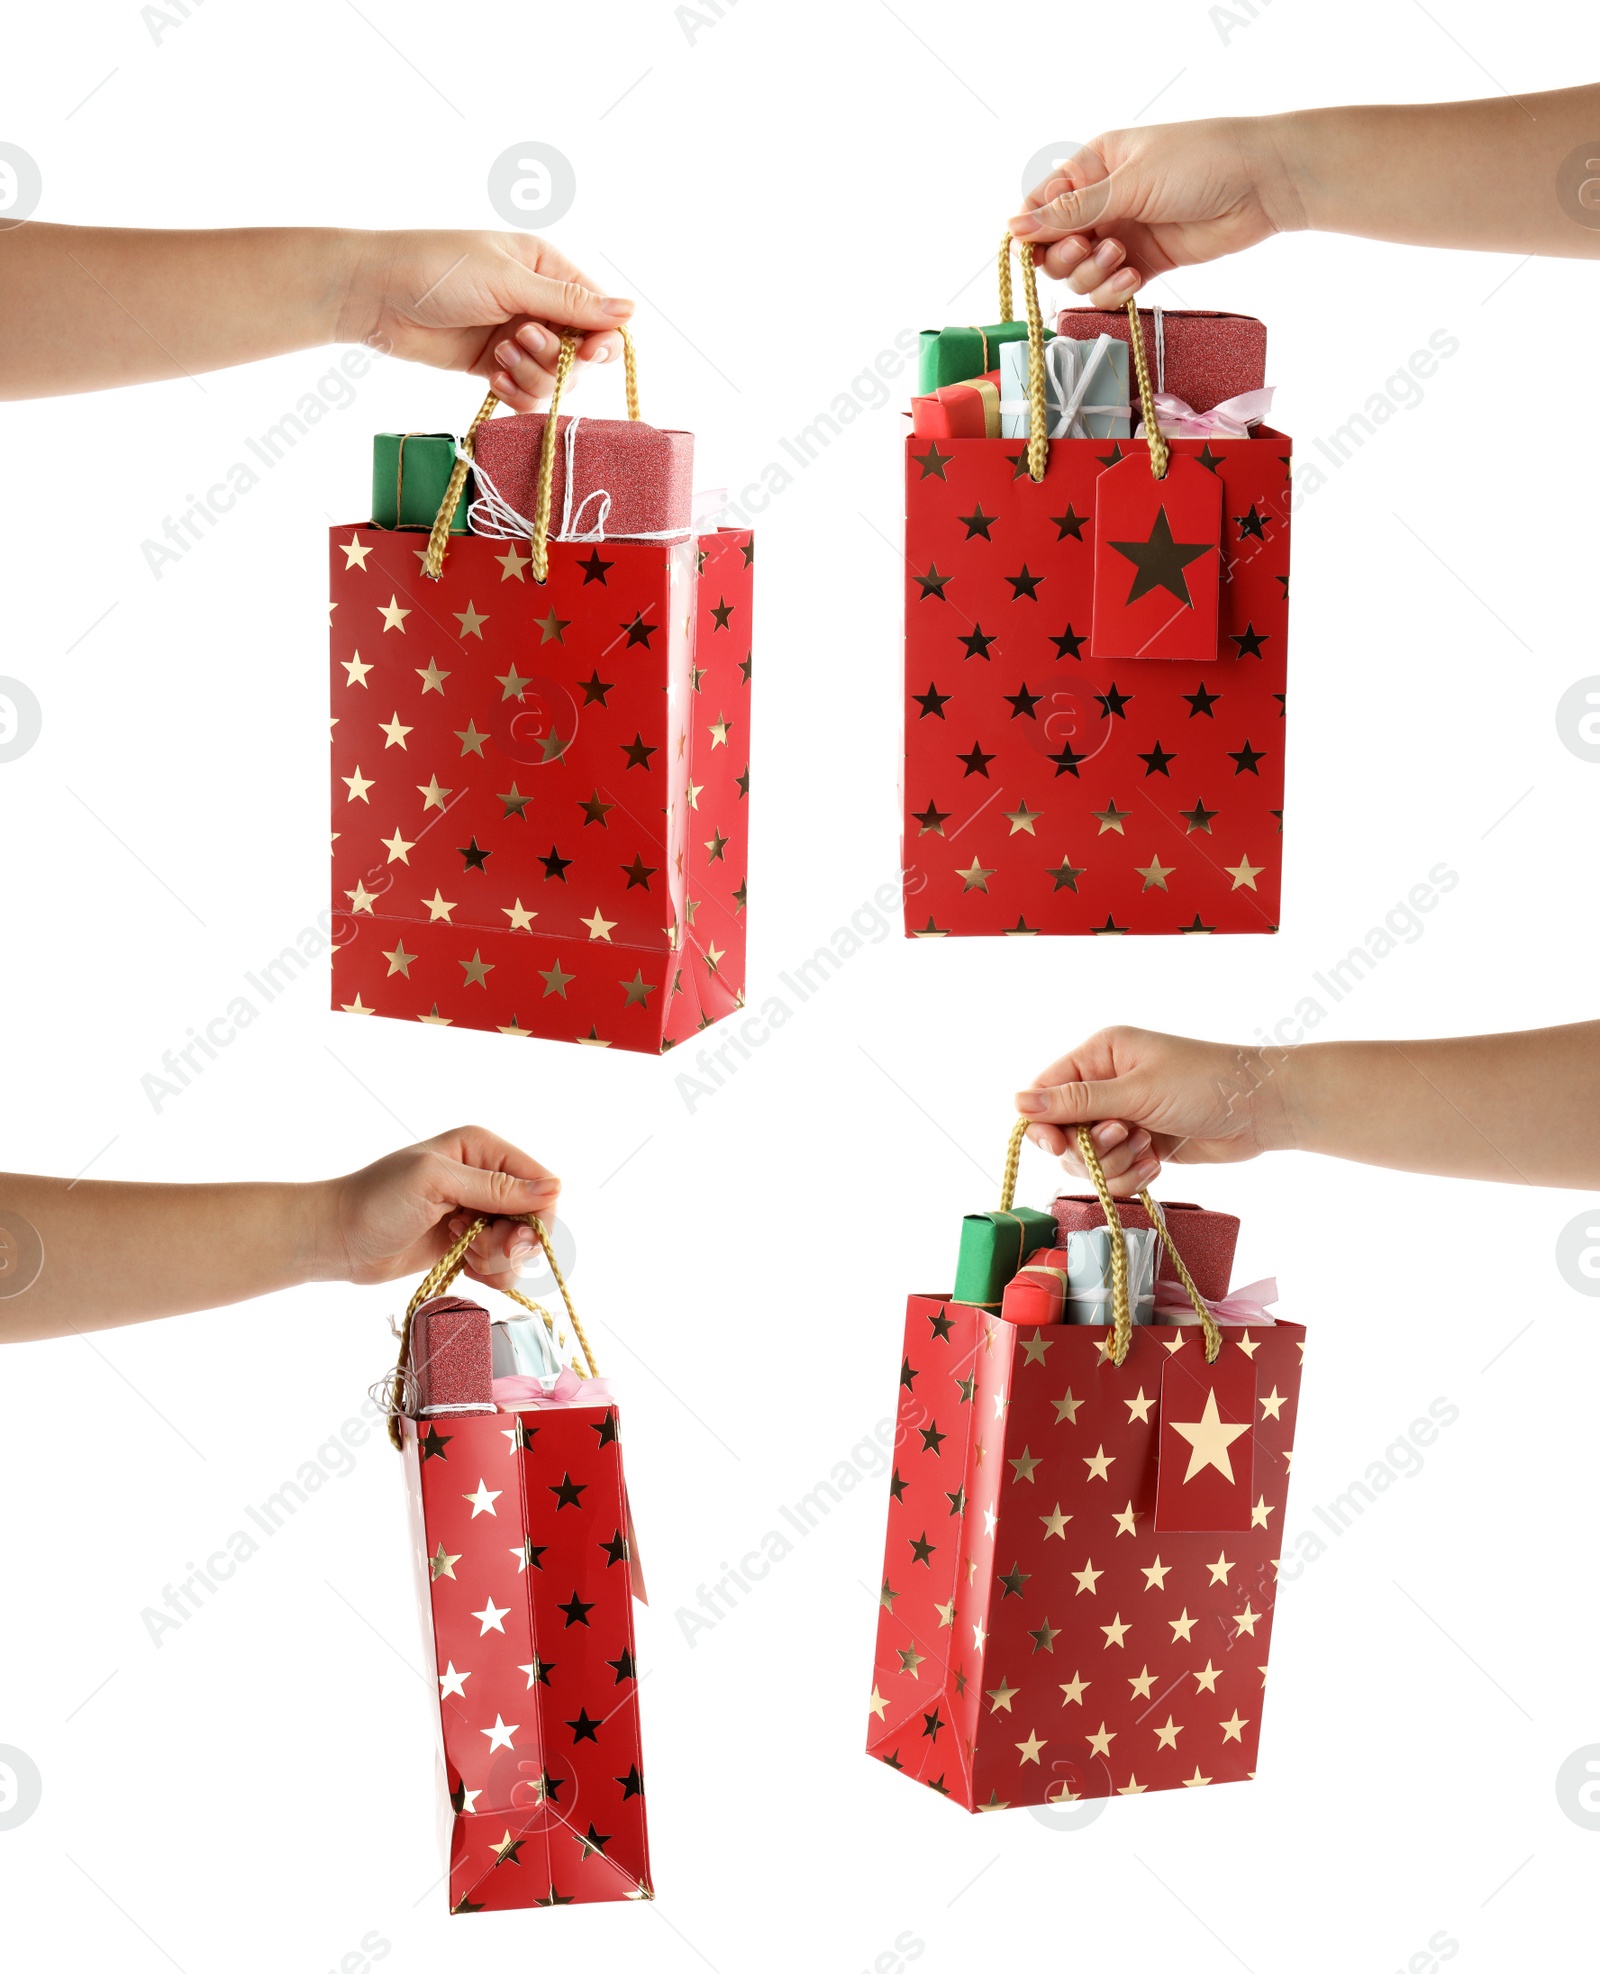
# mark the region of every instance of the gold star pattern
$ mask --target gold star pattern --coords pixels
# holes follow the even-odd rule
[[[1146,1577],[1146,1589],[1164,1590],[1166,1575],[1170,1573],[1173,1566],[1162,1564],[1158,1553],[1151,1566],[1141,1566]]]
[[[494,558],[502,568],[502,581],[514,579],[520,582],[524,581],[523,572],[530,564],[531,558],[520,555],[513,543],[504,555]]]
[[[488,734],[478,731],[473,720],[469,718],[469,724],[467,730],[456,730],[456,737],[461,744],[460,753],[463,758],[470,753],[482,759],[484,742],[489,738]]]
[[[450,923],[450,915],[455,907],[455,901],[445,901],[440,890],[436,887],[434,898],[422,901],[429,911],[431,923],[440,920]]]
[[[1040,1752],[1047,1743],[1038,1737],[1035,1731],[1031,1731],[1027,1740],[1016,1744],[1021,1758],[1019,1766],[1031,1763],[1038,1766]]]
[[[1274,1386],[1271,1393],[1259,1399],[1264,1417],[1270,1417],[1276,1420],[1280,1418],[1281,1408],[1285,1401]]]
[[[425,697],[428,692],[435,692],[444,697],[444,682],[451,674],[438,668],[436,662],[430,659],[427,668],[417,668],[417,675],[423,682],[422,690]]]
[[[405,736],[415,728],[401,723],[397,711],[388,723],[380,723],[380,729],[386,736],[385,749],[396,746],[405,749]]]
[[[1207,1665],[1193,1674],[1197,1682],[1197,1692],[1202,1691],[1215,1692],[1217,1678],[1221,1675],[1219,1670],[1208,1657]]]
[[[966,870],[957,869],[956,874],[964,880],[963,893],[975,890],[988,893],[987,877],[996,873],[994,868],[984,869],[975,855],[972,865]]]
[[[449,1578],[454,1580],[454,1562],[461,1560],[460,1555],[448,1555],[441,1540],[436,1551],[430,1558],[431,1581],[437,1581],[441,1578]]]
[[[458,961],[465,971],[464,986],[476,985],[486,987],[488,973],[494,970],[494,964],[482,961],[481,950],[476,948],[471,959]]]
[[[1066,1422],[1075,1425],[1077,1411],[1085,1401],[1074,1398],[1070,1386],[1062,1399],[1052,1401],[1056,1409],[1056,1423]]]
[[[1165,1747],[1177,1751],[1177,1736],[1182,1730],[1182,1725],[1176,1723],[1169,1712],[1167,1723],[1155,1729],[1158,1748]]]
[[[399,606],[397,597],[393,592],[388,605],[378,607],[383,620],[383,631],[397,630],[404,636],[404,620],[411,612],[409,608]]]
[[[1061,1683],[1061,1690],[1064,1696],[1063,1705],[1072,1704],[1082,1705],[1082,1694],[1092,1682],[1084,1680],[1076,1672],[1071,1680]]]
[[[1125,1636],[1132,1627],[1120,1620],[1120,1612],[1114,1618],[1111,1624],[1101,1627],[1107,1641],[1107,1649],[1111,1646],[1124,1647]]]
[[[1257,889],[1255,880],[1265,867],[1251,864],[1248,857],[1242,857],[1240,862],[1234,866],[1223,866],[1225,873],[1233,879],[1232,889],[1237,890],[1243,887],[1253,891]]]
[[[453,613],[461,627],[458,635],[463,639],[470,635],[482,640],[482,625],[488,621],[487,614],[477,613],[470,598],[466,610],[462,612]]]
[[[1071,1573],[1077,1582],[1079,1595],[1084,1593],[1095,1594],[1098,1578],[1106,1572],[1102,1570],[1096,1570],[1092,1564],[1092,1559],[1086,1559],[1085,1567]]]
[[[1131,1698],[1150,1698],[1156,1677],[1145,1664],[1138,1676],[1130,1676]]]
[[[1112,1515],[1119,1534],[1135,1535],[1136,1514],[1130,1498],[1123,1511],[1117,1511]]]
[[[1030,810],[1024,800],[1016,811],[1003,812],[1007,821],[1011,824],[1010,836],[1023,832],[1035,835],[1034,825],[1044,812]]]
[[[591,941],[604,941],[610,944],[610,933],[618,921],[604,919],[601,912],[597,906],[591,918],[578,921],[587,927]]]
[[[376,784],[374,780],[363,777],[358,765],[351,776],[342,777],[348,789],[347,802],[357,800],[368,803],[368,790]]]
[[[1113,799],[1105,810],[1091,812],[1100,825],[1098,834],[1102,835],[1110,831],[1126,835],[1122,825],[1133,812],[1120,810]]]
[[[1170,1427],[1189,1443],[1191,1450],[1184,1481],[1189,1481],[1206,1468],[1214,1468],[1231,1484],[1234,1478],[1229,1449],[1235,1440],[1251,1431],[1248,1425],[1229,1426],[1222,1422],[1218,1408],[1215,1389],[1209,1388],[1200,1421],[1187,1422],[1169,1421]]]
[[[1012,1687],[1003,1675],[1000,1684],[997,1688],[986,1691],[986,1697],[991,1701],[991,1714],[1003,1709],[1009,1712],[1011,1708],[1011,1703],[1020,1688]]]
[[[1014,1483],[1033,1483],[1034,1471],[1041,1462],[1039,1458],[1030,1456],[1029,1450],[1026,1445],[1021,1454],[1010,1460],[1014,1475]]]
[[[1135,867],[1136,873],[1144,879],[1142,890],[1148,891],[1154,888],[1163,891],[1168,889],[1166,879],[1176,866],[1162,866],[1158,856],[1153,854],[1151,861],[1146,867]]]
[[[1088,1471],[1086,1479],[1107,1481],[1109,1477],[1109,1466],[1115,1462],[1116,1455],[1106,1455],[1102,1442],[1097,1448],[1097,1453],[1093,1456],[1083,1456]]]
[[[446,806],[446,799],[453,793],[452,789],[440,785],[436,776],[430,777],[430,783],[426,785],[417,785],[417,792],[423,796],[423,813],[434,807],[443,812]]]
[[[391,976],[397,972],[409,980],[409,966],[418,956],[413,953],[407,953],[401,940],[392,951],[384,952],[383,956],[390,962],[388,971]]]
[[[1051,1513],[1040,1518],[1045,1530],[1045,1539],[1058,1536],[1064,1541],[1065,1526],[1073,1519],[1071,1515],[1062,1511],[1058,1501]]]
[[[1136,1419],[1148,1424],[1150,1409],[1155,1400],[1145,1395],[1141,1386],[1136,1398],[1122,1400],[1129,1409],[1129,1423]]]
[[[512,907],[502,907],[502,911],[511,921],[510,929],[521,930],[531,930],[532,920],[538,915],[536,911],[524,908],[518,895]]]
[[[1107,1725],[1103,1719],[1099,1728],[1094,1734],[1085,1737],[1092,1752],[1104,1758],[1109,1758],[1111,1741],[1116,1738],[1116,1731],[1108,1729]]]
[[[339,544],[346,557],[345,568],[359,567],[365,573],[366,558],[372,551],[372,544],[362,545],[358,535],[353,535],[349,544]]]
[[[387,863],[398,861],[409,864],[408,851],[416,845],[404,839],[397,826],[393,835],[390,839],[378,839],[388,851]]]
[[[365,690],[367,674],[375,667],[362,661],[358,650],[349,661],[342,661],[347,674],[347,685],[361,685]]]

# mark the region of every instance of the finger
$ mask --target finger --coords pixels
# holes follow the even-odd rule
[[[1108,1080],[1072,1080],[1045,1087],[1036,1087],[1016,1093],[1015,1109],[1032,1122],[1063,1125],[1074,1131],[1079,1124],[1108,1120],[1120,1121],[1137,1114],[1137,1103],[1129,1089],[1129,1078],[1115,1077]]]
[[[1069,279],[1074,270],[1090,255],[1097,243],[1090,236],[1073,234],[1058,242],[1051,243],[1041,254],[1036,249],[1036,267],[1051,279],[1064,282]]]
[[[1052,175],[1008,223],[1012,236],[1039,243],[1059,239],[1070,233],[1091,231],[1126,212],[1126,174],[1110,173],[1094,147],[1086,147],[1068,161],[1063,171]]]
[[[492,1223],[473,1241],[465,1258],[467,1268],[479,1279],[500,1284],[514,1282],[536,1246],[532,1232],[526,1225],[516,1221],[501,1220]]]
[[[553,392],[553,378],[533,354],[511,339],[503,339],[494,345],[492,354],[498,368],[491,372],[489,381],[498,396],[515,411],[526,411],[548,404]]]
[[[586,336],[579,342],[576,352],[577,360],[582,363],[603,363],[620,361],[623,348],[621,336],[614,332]]]
[[[1126,249],[1121,241],[1115,238],[1099,239],[1091,253],[1080,261],[1068,277],[1068,285],[1076,293],[1086,295],[1107,283],[1124,265],[1127,258]]]
[[[1091,290],[1089,298],[1092,306],[1099,309],[1119,309],[1143,286],[1145,276],[1132,264],[1121,268],[1108,280]]]
[[[1141,1129],[1130,1131],[1126,1125],[1118,1124],[1097,1126],[1091,1133],[1091,1138],[1104,1175],[1110,1181],[1116,1182],[1130,1176],[1153,1156],[1150,1135]],[[1099,1133],[1115,1131],[1118,1135],[1110,1145],[1102,1146]]]
[[[503,285],[508,317],[526,316],[543,323],[599,332],[614,330],[619,322],[629,320],[636,306],[631,299],[609,296],[594,290],[577,277],[557,278],[512,263]]]
[[[1126,1162],[1114,1172],[1108,1168],[1108,1159],[1101,1158],[1101,1170],[1109,1192],[1116,1198],[1127,1198],[1148,1187],[1159,1176],[1161,1165],[1153,1150],[1147,1149],[1138,1159]],[[1085,1181],[1089,1180],[1088,1168],[1078,1154],[1075,1137],[1062,1159],[1063,1166],[1073,1173],[1082,1175]]]

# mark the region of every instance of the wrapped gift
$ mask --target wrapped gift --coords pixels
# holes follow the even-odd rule
[[[453,435],[430,433],[379,433],[374,437],[371,525],[386,529],[406,528],[428,530],[432,528],[456,464],[456,440]],[[450,525],[451,533],[464,534],[468,529],[467,513],[470,489],[463,487],[454,505]]]
[[[426,1417],[493,1411],[490,1317],[484,1307],[456,1297],[440,1297],[427,1302],[416,1314],[411,1363],[417,1381],[420,1413]]]
[[[1057,1228],[1052,1214],[1024,1208],[965,1216],[963,1220],[954,1293],[956,1299],[998,1309],[1005,1286],[1036,1249],[1056,1244]]]
[[[1059,336],[1044,347],[1044,376],[1049,438],[1127,438],[1131,429],[1127,345],[1106,335],[1087,342]],[[1011,343],[1001,350],[1000,436],[1025,439],[1030,433],[1029,355],[1026,343]]]
[[[946,386],[989,373],[997,367],[1001,348],[1012,341],[1027,339],[1028,330],[1025,322],[1008,321],[982,326],[957,326],[919,332],[918,394],[928,395]]]
[[[1291,441],[1262,423],[1248,437],[929,439],[906,440],[902,846],[905,930],[908,937],[1272,933],[1279,925],[1283,837]],[[1200,384],[1185,376],[1189,404],[1213,406],[1240,380],[1238,364]],[[1073,340],[1106,325],[1085,311]]]
[[[754,539],[746,529],[708,528],[671,540],[553,540],[559,504],[543,540],[448,536],[437,569],[420,568],[417,539],[355,525],[330,531],[334,1006],[350,1013],[658,1054],[744,1005]],[[663,472],[653,483],[613,481],[607,530],[680,518],[687,460],[657,432],[644,440]],[[492,452],[491,434],[532,431],[534,419],[485,422],[474,441]],[[584,473],[591,457],[580,434],[574,454]]]
[[[962,383],[944,386],[929,395],[912,398],[913,435],[934,438],[998,437],[1001,429],[1000,394],[1000,371],[993,371]]]
[[[597,1378],[569,1374],[570,1385],[484,1417],[396,1418],[394,1434],[405,1456],[425,1623],[435,1662],[446,1817],[449,1910],[458,1913],[651,1898],[632,1602],[637,1587],[615,1398]],[[447,1284],[473,1235],[464,1235],[423,1287]],[[416,1310],[403,1351],[417,1343]]]
[[[1028,1330],[952,1298],[913,1296],[907,1306],[867,1739],[868,1753],[902,1776],[974,1813],[1244,1781],[1256,1773],[1305,1331],[1293,1322],[1242,1330],[1048,1325]]]
[[[1103,1225],[1072,1231],[1066,1235],[1067,1286],[1063,1320],[1069,1323],[1107,1325],[1111,1320],[1115,1277],[1112,1253],[1114,1244],[1122,1247],[1126,1269],[1126,1291],[1135,1324],[1149,1324],[1154,1318],[1158,1235],[1151,1229],[1113,1229]]]
[[[1151,308],[1137,311],[1148,364],[1157,391],[1182,400],[1196,412],[1207,412],[1224,400],[1262,389],[1266,379],[1266,327],[1259,319],[1224,312]],[[1131,345],[1131,326],[1127,311],[1072,307],[1060,312],[1056,328],[1061,336],[1082,339],[1111,334],[1126,346]]]
[[[693,509],[693,436],[686,432],[656,428],[638,420],[616,420],[558,416],[549,533],[553,541],[680,540],[690,528]],[[524,540],[531,534],[546,414],[536,413],[488,422],[476,434],[473,469],[478,491],[470,511],[473,534]]]
[[[1227,1296],[1240,1224],[1237,1216],[1205,1209],[1191,1202],[1162,1202],[1161,1210],[1168,1233],[1203,1297],[1214,1300]],[[1095,1194],[1060,1194],[1052,1205],[1061,1243],[1067,1243],[1075,1230],[1105,1228],[1105,1217]],[[1121,1221],[1126,1230],[1153,1228],[1154,1224],[1146,1208],[1137,1199],[1118,1202]],[[1177,1285],[1178,1277],[1170,1258],[1161,1254],[1157,1281]]]
[[[1004,1287],[1001,1302],[1001,1315],[1006,1322],[1021,1324],[1053,1323],[1062,1321],[1067,1290],[1066,1254],[1061,1248],[1038,1249]]]

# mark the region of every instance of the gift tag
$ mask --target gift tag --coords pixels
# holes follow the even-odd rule
[[[1256,1413],[1256,1376],[1252,1358],[1225,1343],[1217,1363],[1206,1364],[1201,1333],[1182,1329],[1180,1346],[1171,1353],[1162,1374],[1155,1525],[1157,1532],[1247,1531],[1252,1525],[1253,1479],[1253,1429]]]
[[[1172,456],[1165,479],[1153,478],[1146,451],[1141,447],[1102,470],[1096,482],[1094,573],[1090,652],[1094,658],[1210,660],[1217,656],[1222,490],[1220,477],[1189,456]]]

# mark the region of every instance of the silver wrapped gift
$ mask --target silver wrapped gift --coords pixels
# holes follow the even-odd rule
[[[1059,336],[1044,346],[1047,434],[1050,438],[1127,438],[1131,432],[1131,408],[1128,383],[1128,346],[1106,334],[1091,341]],[[1027,438],[1031,422],[1028,395],[1029,347],[1025,340],[1000,346],[1000,413],[1002,438]]]
[[[541,1380],[547,1387],[551,1385],[561,1370],[561,1360],[542,1319],[528,1311],[512,1314],[494,1314],[490,1327],[493,1377],[523,1376]]]
[[[1112,1325],[1112,1242],[1118,1238],[1108,1226],[1070,1231],[1066,1239],[1067,1289],[1063,1320],[1073,1324]],[[1130,1310],[1134,1324],[1150,1324],[1154,1317],[1155,1280],[1159,1253],[1159,1236],[1153,1229],[1124,1229],[1121,1236],[1126,1251]]]

